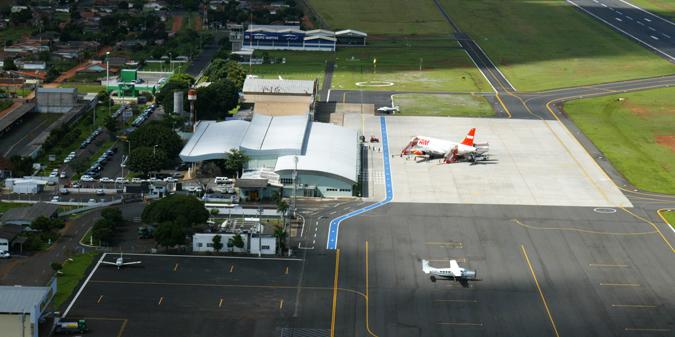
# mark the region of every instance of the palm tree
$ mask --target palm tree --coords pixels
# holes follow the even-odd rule
[[[274,228],[274,234],[273,234],[276,238],[279,245],[280,249],[283,252],[285,250],[287,233],[286,232],[284,227],[279,225],[275,225]]]
[[[288,202],[282,199],[281,198],[278,202],[277,200],[277,214],[278,212],[281,216],[282,224],[285,228],[285,216],[289,208],[289,206]]]

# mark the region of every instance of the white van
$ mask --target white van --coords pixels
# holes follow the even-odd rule
[[[218,184],[228,184],[232,183],[232,179],[231,179],[227,177],[216,177],[215,179],[215,183]]]

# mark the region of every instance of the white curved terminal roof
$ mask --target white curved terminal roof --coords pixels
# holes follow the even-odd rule
[[[224,159],[231,149],[239,149],[246,152],[251,156],[262,155],[273,155],[278,156],[275,167],[275,172],[292,170],[295,168],[294,157],[298,158],[297,170],[335,176],[355,183],[357,182],[358,156],[357,132],[354,130],[330,124],[311,122],[309,115],[295,116],[270,116],[255,114],[251,122],[236,120],[222,122],[204,121],[197,125],[196,131],[182,150],[180,154],[181,159],[186,162],[195,162],[216,159]]]
[[[249,122],[238,120],[224,122],[206,121],[201,121],[197,124],[196,131],[181,151],[179,155],[183,161],[192,162],[219,159],[225,159],[226,153],[233,149],[239,149],[242,141],[249,127]]]
[[[357,183],[358,158],[357,132],[354,130],[330,124],[322,123],[312,123],[307,144],[306,152],[302,155],[298,156],[297,171],[311,171],[321,173],[326,173],[349,180],[354,183]],[[279,157],[275,167],[275,172],[286,171],[291,171],[295,169],[294,156],[288,155]]]

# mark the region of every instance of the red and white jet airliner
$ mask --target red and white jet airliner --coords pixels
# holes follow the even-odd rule
[[[489,149],[489,145],[474,143],[475,133],[476,129],[472,128],[460,143],[424,136],[414,136],[401,153],[401,156],[410,156],[421,157],[430,159],[437,158],[443,158],[443,163],[454,163],[461,159],[475,161],[480,158],[484,158]]]

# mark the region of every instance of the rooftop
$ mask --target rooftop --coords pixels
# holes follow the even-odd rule
[[[0,313],[32,313],[36,305],[40,305],[50,291],[50,287],[34,287],[12,286],[0,286]]]
[[[53,215],[58,209],[58,205],[49,203],[39,202],[27,207],[22,207],[9,209],[3,214],[1,219],[2,223],[9,221],[22,221],[31,222],[41,216],[49,217]]]
[[[264,79],[253,77],[247,77],[244,83],[243,90],[242,90],[244,94],[259,93],[270,94],[268,93],[281,94],[290,94],[311,95],[314,93],[315,83],[314,81],[306,80],[290,80],[268,79]]]

